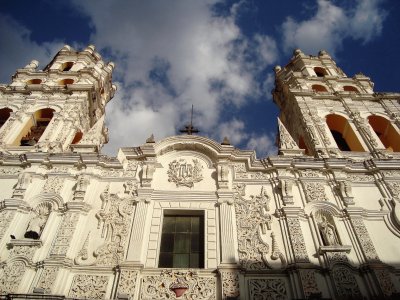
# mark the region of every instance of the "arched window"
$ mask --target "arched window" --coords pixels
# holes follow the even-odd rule
[[[391,151],[400,152],[400,134],[396,129],[391,122],[383,117],[373,115],[375,116],[369,116],[368,119],[369,123],[387,150]]]
[[[325,69],[321,67],[314,67],[314,71],[318,77],[323,77],[327,75],[327,73]]]
[[[49,108],[47,108],[36,111],[33,116],[25,127],[21,134],[22,136],[20,143],[21,146],[32,146],[36,144],[39,140],[42,135],[50,122],[53,116],[54,110]]]
[[[61,67],[61,71],[70,71],[74,63],[72,62],[66,62],[62,64]]]
[[[42,83],[42,80],[40,79],[32,79],[28,81],[27,80],[27,84],[38,84]]]
[[[12,111],[11,109],[7,108],[2,108],[4,109],[0,109],[0,129],[3,126],[10,116],[10,115]]]
[[[347,119],[339,115],[335,115],[331,114],[326,117],[326,122],[338,147],[342,151],[365,151],[352,128],[348,122]]]
[[[63,79],[57,82],[59,83],[57,84],[62,85],[73,84],[74,82],[74,80],[72,79]]]
[[[359,91],[356,87],[352,86],[345,86],[344,85],[343,90],[349,92],[359,93]]]
[[[327,92],[326,86],[325,88],[324,86],[315,84],[316,85],[312,85],[312,89],[313,91],[318,93],[321,92]]]

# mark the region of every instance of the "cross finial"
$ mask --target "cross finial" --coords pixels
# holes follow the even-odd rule
[[[193,118],[193,105],[192,103],[191,117],[190,124],[185,126],[185,128],[180,130],[181,133],[185,133],[189,135],[192,135],[194,133],[198,133],[199,131],[199,130],[193,127],[193,122],[192,124]]]

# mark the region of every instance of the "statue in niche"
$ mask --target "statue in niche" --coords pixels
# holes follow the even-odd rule
[[[25,238],[34,239],[36,240],[39,239],[51,211],[51,206],[47,204],[40,204],[34,212],[34,214],[30,221],[29,221],[27,229],[25,234],[24,235]]]
[[[318,227],[323,240],[324,245],[328,246],[339,245],[340,245],[336,231],[336,230],[333,224],[332,224],[327,220],[326,216],[322,215],[321,220],[322,221],[318,222]]]

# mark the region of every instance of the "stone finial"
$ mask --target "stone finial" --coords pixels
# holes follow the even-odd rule
[[[95,50],[95,46],[93,45],[89,45],[83,50],[91,53],[93,53]]]
[[[323,56],[327,57],[331,57],[330,56],[326,50],[320,50],[318,54],[319,57]]]
[[[71,51],[71,47],[68,45],[64,45],[64,47],[60,50],[63,51]]]
[[[37,60],[32,60],[29,64],[24,67],[24,69],[27,69],[34,70],[38,67],[39,63]]]
[[[295,56],[303,54],[304,53],[300,50],[302,49],[295,49],[293,53],[294,57]]]
[[[229,141],[228,137],[225,136],[221,144],[222,145],[231,145],[230,143],[230,139]]]
[[[152,133],[149,138],[146,139],[146,143],[155,143],[154,135]]]
[[[280,65],[276,65],[274,68],[275,73],[279,72],[282,68],[281,67]]]
[[[106,65],[110,68],[111,68],[112,71],[115,67],[115,63],[114,62],[110,62]]]

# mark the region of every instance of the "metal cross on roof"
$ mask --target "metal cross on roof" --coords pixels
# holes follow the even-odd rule
[[[185,126],[185,128],[180,130],[181,133],[185,133],[189,135],[192,135],[193,133],[197,133],[200,131],[194,127],[193,126],[192,122],[193,120],[193,103],[192,105],[191,115],[190,124]]]

